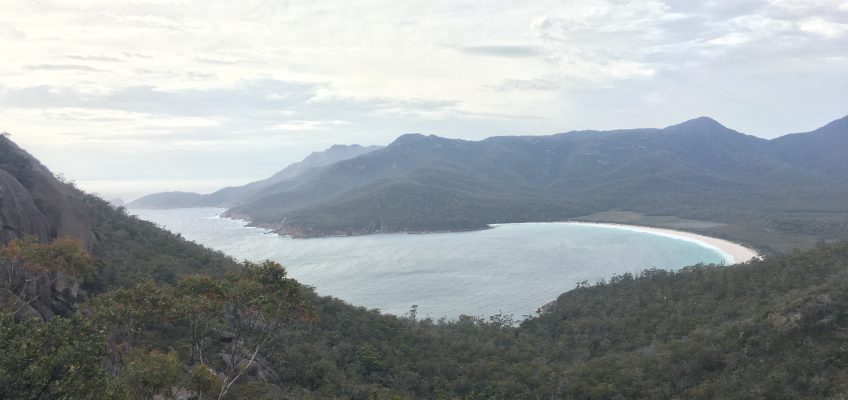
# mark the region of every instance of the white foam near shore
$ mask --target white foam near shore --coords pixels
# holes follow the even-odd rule
[[[589,226],[598,226],[639,232],[657,235],[692,242],[704,247],[712,249],[720,253],[724,257],[727,265],[746,262],[759,257],[759,254],[754,250],[736,243],[726,240],[679,230],[641,226],[610,223],[576,222],[567,222],[571,224]]]

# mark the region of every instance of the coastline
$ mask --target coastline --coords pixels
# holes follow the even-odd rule
[[[761,257],[756,250],[728,240],[699,234],[691,232],[665,228],[605,222],[561,221],[552,221],[548,222],[523,222],[527,223],[564,223],[577,225],[605,227],[651,234],[690,242],[719,252],[723,257],[727,265],[742,263]],[[237,215],[227,215],[226,210],[222,209],[223,211],[217,214],[216,218],[225,218],[241,222],[248,226],[267,230],[279,236],[294,238],[309,238],[307,237],[284,234],[269,226],[257,226],[248,219]],[[486,228],[457,231],[440,231],[432,232],[428,231],[412,232],[375,232],[369,234],[420,234],[475,231],[489,229],[506,224],[499,223],[495,224],[489,224]],[[320,237],[341,237],[352,236],[348,235],[329,235]],[[523,224],[521,223],[509,223],[513,224]]]
[[[717,251],[723,255],[728,265],[746,262],[760,257],[760,254],[755,250],[727,240],[703,235],[690,232],[664,228],[611,223],[582,222],[576,221],[566,221],[565,223],[588,226],[598,226],[632,231],[657,235],[691,242]]]

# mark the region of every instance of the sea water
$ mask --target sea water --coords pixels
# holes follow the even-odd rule
[[[290,277],[315,288],[318,293],[339,298],[356,305],[402,316],[417,304],[419,317],[454,318],[462,314],[484,317],[499,313],[512,315],[517,319],[534,314],[537,309],[584,280],[591,283],[627,272],[635,273],[648,268],[676,269],[699,263],[723,263],[725,257],[714,249],[688,241],[646,233],[605,227],[558,223],[530,223],[498,225],[491,229],[470,232],[416,234],[378,234],[365,236],[298,239],[278,236],[263,229],[246,227],[244,222],[218,217],[224,210],[215,207],[165,210],[134,209],[130,212],[198,243],[223,252],[235,258],[256,261],[272,259],[286,266]]]

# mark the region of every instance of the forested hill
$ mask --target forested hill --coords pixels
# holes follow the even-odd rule
[[[303,236],[341,235],[380,232],[478,229],[491,223],[560,220],[613,209],[755,226],[767,231],[785,231],[823,239],[848,238],[848,174],[844,154],[848,154],[848,116],[814,131],[767,140],[734,131],[709,118],[702,117],[662,129],[637,129],[610,131],[583,131],[547,136],[506,136],[471,142],[417,134],[403,135],[386,148],[321,168],[280,185],[270,186],[254,199],[231,209],[229,215],[250,218],[254,224],[270,227],[281,233]]]
[[[334,163],[356,157],[381,148],[380,146],[340,145],[335,145],[325,150],[312,153],[301,161],[292,164],[268,178],[241,186],[224,188],[209,194],[201,194],[190,192],[166,192],[151,194],[130,202],[127,206],[131,208],[187,208],[194,207],[231,207],[241,203],[250,201],[254,198],[263,196],[262,190],[272,186],[280,185],[305,173],[312,169],[330,165]]]

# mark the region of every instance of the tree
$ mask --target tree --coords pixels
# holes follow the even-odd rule
[[[114,388],[111,380],[102,368],[102,360],[106,353],[105,341],[90,322],[80,318],[54,318],[47,322],[28,319],[16,323],[11,313],[0,313],[0,387],[0,399],[33,399],[66,398],[82,399],[113,398],[110,394]]]
[[[174,316],[172,301],[171,297],[158,286],[151,282],[146,282],[129,289],[120,289],[97,296],[89,305],[86,311],[106,336],[112,358],[112,370],[116,373],[120,371],[124,364],[123,358],[135,349],[137,335],[151,328],[157,328],[167,324]]]
[[[157,395],[162,395],[166,398],[173,398],[173,387],[179,383],[182,373],[181,364],[176,353],[163,353],[157,350],[147,352],[135,350],[126,357],[125,366],[121,374],[121,382],[137,399],[150,399]]]
[[[201,364],[196,364],[191,371],[191,388],[196,392],[198,400],[202,400],[205,395],[212,395],[216,393],[222,383],[219,377],[208,367]]]
[[[222,324],[221,328],[232,334],[232,340],[224,347],[225,369],[218,398],[222,399],[234,383],[253,367],[257,356],[262,351],[274,347],[282,336],[284,328],[300,320],[310,318],[309,309],[303,297],[298,283],[286,277],[286,269],[274,261],[266,261],[259,263],[245,261],[241,270],[228,276],[223,285],[224,298],[222,310]]]
[[[221,314],[226,294],[224,284],[218,279],[214,279],[206,275],[184,276],[180,281],[174,293],[174,306],[177,313],[188,325],[192,346],[191,350],[192,360],[205,365],[203,352],[211,336],[215,334],[214,329],[220,327],[222,319]]]

